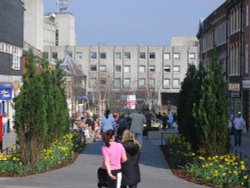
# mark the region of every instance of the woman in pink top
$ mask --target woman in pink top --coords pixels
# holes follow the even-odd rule
[[[120,188],[122,175],[121,174],[121,163],[123,163],[128,160],[127,159],[126,152],[122,144],[115,142],[115,137],[114,132],[113,130],[109,130],[104,133],[103,132],[102,138],[105,144],[102,148],[102,158],[103,156],[102,168],[106,169],[108,174],[108,180],[107,184],[108,188]]]

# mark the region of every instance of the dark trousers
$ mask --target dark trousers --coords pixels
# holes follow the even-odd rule
[[[234,132],[235,140],[235,146],[238,145],[240,146],[241,145],[242,131],[243,130],[236,130],[235,128]]]
[[[137,184],[133,184],[135,185],[130,185],[128,186],[129,188],[137,188]],[[127,186],[126,186],[122,185],[121,188],[126,188],[128,187]]]
[[[107,183],[107,187],[110,188],[116,188],[119,181],[121,184],[121,175],[120,178],[119,179],[117,175],[118,175],[119,172],[121,174],[121,170],[111,170],[112,174],[118,178],[115,180],[111,179],[108,175]]]

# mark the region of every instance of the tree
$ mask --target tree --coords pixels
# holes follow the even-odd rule
[[[15,118],[14,116],[15,123],[14,127],[16,131],[19,144],[23,157],[23,161],[28,165],[34,167],[37,161],[44,146],[44,143],[46,139],[47,129],[48,128],[46,118],[47,114],[46,113],[45,92],[42,78],[40,73],[36,73],[34,57],[32,51],[28,51],[27,60],[25,64],[25,69],[26,71],[23,76],[23,83],[20,94],[15,98]]]
[[[207,78],[202,82],[201,92],[201,96],[199,102],[195,104],[193,111],[194,118],[195,122],[195,128],[198,133],[198,145],[200,153],[208,156],[218,154],[222,154],[227,151],[229,139],[229,135],[227,125],[228,124],[227,115],[226,83],[223,76],[221,69],[221,64],[215,51],[213,58],[208,70]]]
[[[60,70],[58,66],[54,69],[49,66],[47,62],[43,61],[42,64],[42,69],[36,70],[36,65],[35,58],[31,50],[29,51],[26,58],[25,68],[25,72],[22,79],[23,83],[20,94],[15,99],[15,115],[14,119],[15,123],[14,127],[16,131],[23,160],[25,164],[34,168],[38,160],[43,149],[49,146],[49,144],[67,133],[69,129],[69,112],[67,106],[65,92],[63,87],[62,70]]]
[[[178,127],[180,134],[182,134],[191,144],[194,151],[198,150],[198,144],[197,146],[198,140],[199,130],[195,128],[195,123],[193,115],[193,110],[194,104],[198,104],[199,102],[200,96],[201,84],[205,77],[204,69],[200,66],[198,71],[195,65],[190,65],[187,71],[186,76],[183,82],[182,83],[181,89],[179,97],[179,102],[177,110],[178,116],[178,123],[179,127]]]

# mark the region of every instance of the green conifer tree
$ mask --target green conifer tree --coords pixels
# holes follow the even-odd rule
[[[227,115],[227,110],[226,87],[226,83],[223,76],[221,68],[221,64],[215,51],[213,58],[208,70],[207,78],[202,82],[201,93],[201,97],[198,104],[197,102],[194,108],[193,113],[195,120],[196,131],[199,133],[198,144],[199,149],[200,153],[209,156],[217,154],[222,154],[226,152],[228,144],[229,137],[227,125],[228,124]]]
[[[47,131],[46,113],[45,94],[43,82],[42,78],[40,74],[36,73],[35,67],[34,56],[31,50],[30,52],[29,50],[27,58],[28,60],[25,66],[26,72],[23,76],[23,83],[20,94],[15,98],[15,118],[14,116],[15,125],[14,127],[16,131],[19,144],[21,150],[23,155],[23,160],[25,163],[33,168],[37,161],[44,146],[45,139],[45,135]]]
[[[198,150],[198,137],[197,135],[199,134],[195,128],[193,113],[193,110],[194,104],[199,102],[200,97],[201,83],[205,76],[204,71],[201,66],[198,71],[195,65],[190,65],[187,71],[186,77],[182,83],[182,85],[179,98],[178,111],[178,123],[179,127],[178,127],[180,134],[182,134],[191,144],[194,151]]]

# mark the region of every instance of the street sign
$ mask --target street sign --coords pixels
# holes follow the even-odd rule
[[[0,85],[0,100],[12,100],[13,96],[12,92],[13,90],[12,86],[6,86]]]

